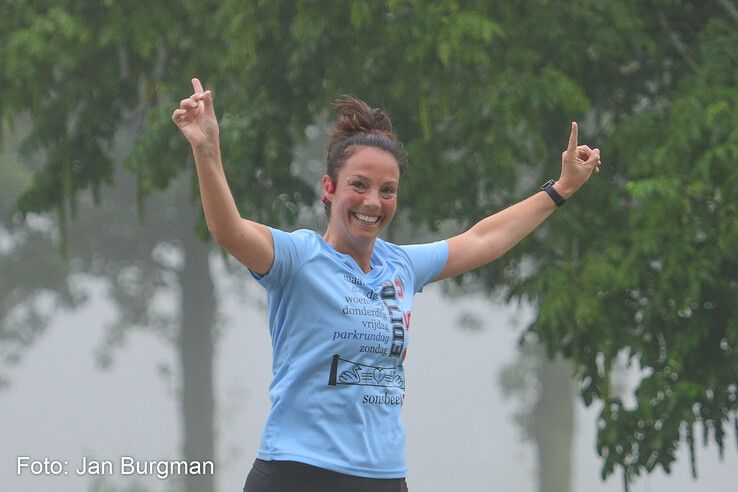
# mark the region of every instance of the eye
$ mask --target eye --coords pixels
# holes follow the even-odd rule
[[[396,195],[396,191],[394,188],[390,187],[386,187],[381,190],[381,194],[386,197],[390,198]]]
[[[366,185],[363,182],[359,181],[353,181],[349,183],[355,190],[359,191],[363,191],[366,189]]]

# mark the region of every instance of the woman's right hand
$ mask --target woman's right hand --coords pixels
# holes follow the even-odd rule
[[[193,148],[199,148],[205,146],[218,146],[219,129],[213,106],[212,94],[210,90],[204,91],[201,82],[196,78],[192,78],[194,94],[180,102],[180,107],[173,112],[172,117],[173,122],[178,126]]]

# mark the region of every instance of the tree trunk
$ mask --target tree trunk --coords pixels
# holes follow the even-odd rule
[[[541,349],[540,356],[541,362],[537,369],[541,392],[534,411],[533,436],[537,446],[539,485],[540,492],[569,492],[571,488],[571,453],[574,423],[573,394],[570,363],[558,357],[551,361]]]
[[[196,238],[192,230],[192,221],[184,221],[189,228],[182,241],[185,257],[185,265],[179,275],[181,291],[181,311],[180,354],[182,373],[182,383],[183,449],[184,459],[188,461],[194,460],[199,461],[210,460],[214,462],[214,408],[213,371],[214,328],[216,309],[216,301],[214,293],[214,283],[210,273],[208,261],[209,244]],[[214,476],[209,474],[199,476],[195,475],[185,476],[186,492],[214,492],[215,488]]]

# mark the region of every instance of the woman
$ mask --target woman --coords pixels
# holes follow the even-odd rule
[[[399,418],[405,387],[403,365],[407,345],[413,294],[421,291],[426,284],[466,272],[497,259],[532,231],[600,167],[600,150],[577,145],[577,124],[572,122],[568,148],[562,153],[562,174],[557,182],[549,181],[533,196],[483,220],[464,233],[441,242],[401,247],[377,238],[393,218],[406,157],[386,114],[350,97],[336,102],[337,121],[333,128],[327,156],[327,174],[322,178],[323,200],[330,221],[324,236],[304,229],[289,234],[241,217],[228,187],[220,158],[218,127],[210,91],[204,91],[198,79],[192,79],[194,94],[181,102],[171,117],[192,145],[207,225],[215,240],[244,265],[267,290],[274,379],[270,387],[271,406],[258,454],[243,491],[405,491],[404,427]]]

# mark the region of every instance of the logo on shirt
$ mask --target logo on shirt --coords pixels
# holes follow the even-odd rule
[[[401,366],[391,367],[382,367],[365,364],[341,358],[337,353],[332,358],[331,367],[328,384],[332,386],[341,385],[377,386],[382,387],[395,387],[404,389],[404,380]]]
[[[402,280],[398,277],[394,278],[394,283],[398,299],[399,298],[404,298],[404,292]]]
[[[390,357],[401,357],[404,346],[405,329],[403,321],[404,319],[403,313],[399,306],[397,299],[397,292],[395,287],[392,282],[387,281],[382,287],[380,291],[380,297],[390,315],[390,320],[392,331],[392,343],[390,351]]]

